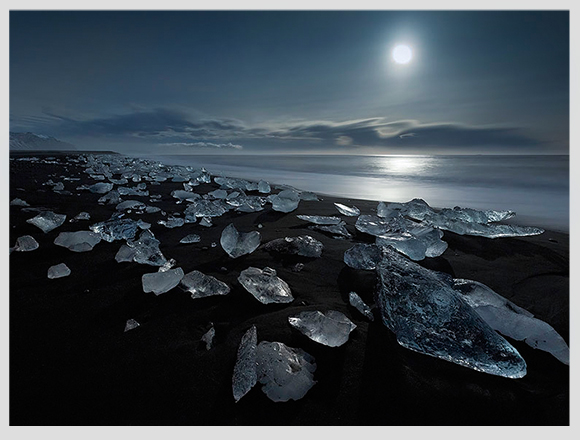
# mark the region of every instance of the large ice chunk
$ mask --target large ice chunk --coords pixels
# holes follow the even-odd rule
[[[259,231],[253,231],[246,233],[239,233],[232,222],[222,232],[220,242],[221,245],[224,250],[230,257],[235,258],[251,253],[259,247],[261,238]]]
[[[283,254],[304,256],[305,257],[317,258],[321,256],[324,246],[321,242],[308,235],[302,235],[304,236],[288,237],[275,239],[267,243],[263,246],[263,249],[269,252],[274,252]]]
[[[334,203],[334,205],[338,211],[342,214],[346,216],[356,216],[360,215],[360,209],[355,206],[350,207],[346,205],[338,203]]]
[[[337,347],[343,345],[348,339],[350,334],[357,326],[342,313],[335,310],[329,310],[325,312],[317,311],[304,311],[288,318],[289,323],[313,341],[332,347]]]
[[[186,291],[190,293],[193,299],[217,295],[225,295],[229,293],[230,289],[228,285],[212,276],[204,274],[198,270],[193,270],[185,275],[181,280],[180,286]]]
[[[462,279],[454,279],[454,289],[462,293],[465,300],[493,329],[504,335],[516,340],[522,340],[532,347],[550,353],[564,364],[569,365],[569,348],[564,339],[547,323],[534,317],[531,313],[499,295],[484,284],[474,281]]]
[[[27,220],[27,222],[36,226],[40,229],[45,233],[49,232],[54,229],[62,225],[65,221],[66,215],[62,214],[58,214],[51,211],[43,211],[36,216],[32,218]]]
[[[39,244],[31,235],[25,235],[17,238],[15,246],[11,250],[23,252],[32,251],[39,248]]]
[[[261,341],[257,347],[257,375],[259,382],[263,384],[262,390],[273,402],[284,402],[290,400],[297,400],[303,397],[316,382],[313,378],[316,367],[315,358],[300,348],[292,348],[280,342]]]
[[[349,292],[349,303],[359,311],[363,315],[371,321],[374,321],[374,316],[370,308],[360,297],[356,292]]]
[[[393,203],[385,204],[384,202],[380,202],[377,208],[377,216],[387,218],[401,214],[416,220],[423,220],[428,215],[434,213],[434,210],[422,199],[417,198],[405,203]]]
[[[257,382],[257,330],[254,324],[243,336],[237,350],[237,359],[234,368],[232,380],[233,396],[237,403]]]
[[[510,378],[520,378],[526,375],[526,363],[514,347],[497,333],[462,299],[461,295],[434,273],[406,259],[388,248],[384,248],[384,257],[377,268],[378,282],[375,294],[375,298],[383,323],[396,335],[398,343],[409,349],[455,363],[482,372]]]
[[[70,275],[71,271],[67,266],[66,264],[62,263],[49,267],[47,275],[49,279],[55,279],[65,277],[69,275]]]
[[[126,245],[135,250],[135,254],[133,258],[134,261],[140,264],[146,264],[154,266],[164,266],[167,262],[166,258],[159,249],[160,242],[155,237],[153,233],[149,230],[144,230],[137,240],[128,240]]]
[[[159,295],[172,289],[178,285],[184,276],[183,270],[179,267],[165,271],[145,274],[142,277],[142,283],[144,293],[152,292],[156,295]]]
[[[300,195],[296,191],[288,189],[289,190],[284,190],[279,193],[268,196],[268,200],[272,203],[272,209],[276,211],[281,212],[287,213],[293,211],[298,207],[300,200]]]
[[[273,268],[266,267],[262,270],[254,267],[249,267],[240,273],[238,280],[243,287],[249,292],[259,301],[264,304],[275,303],[288,303],[293,301],[291,290],[287,283],[278,277],[276,272]]]
[[[271,192],[271,188],[268,182],[264,181],[265,180],[260,180],[258,183],[258,191],[261,193],[266,194]]]
[[[74,252],[84,252],[91,251],[95,245],[101,241],[101,235],[91,231],[77,231],[75,232],[61,232],[54,241],[54,244],[60,246],[67,248]]]
[[[474,223],[447,217],[446,212],[442,212],[426,216],[423,222],[427,225],[452,232],[461,235],[479,236],[489,238],[513,237],[538,235],[543,233],[544,229],[533,227],[503,224],[489,223]]]

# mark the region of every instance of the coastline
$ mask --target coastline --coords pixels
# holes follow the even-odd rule
[[[348,293],[354,289],[370,306],[375,275],[350,269],[341,261],[345,250],[352,246],[352,241],[334,239],[310,228],[295,215],[338,215],[334,202],[357,206],[362,213],[372,213],[378,202],[323,196],[321,201],[301,201],[297,210],[286,214],[270,210],[242,214],[230,212],[216,218],[209,229],[194,223],[171,229],[157,223],[159,213],[141,215],[161,242],[160,249],[167,258],[174,258],[186,273],[196,269],[220,279],[233,288],[228,295],[193,300],[178,288],[159,296],[143,293],[140,277],[157,269],[134,263],[118,263],[113,259],[122,242],[100,242],[91,252],[75,253],[52,244],[61,231],[86,230],[91,224],[108,219],[115,207],[98,205],[99,194],[75,191],[77,185],[95,183],[78,166],[10,161],[10,200],[21,197],[34,207],[43,206],[68,216],[65,225],[45,234],[25,220],[36,215],[10,205],[10,246],[21,235],[31,234],[41,246],[33,252],[13,252],[10,256],[10,421],[12,425],[476,425],[569,425],[569,369],[547,353],[532,349],[523,342],[509,340],[528,363],[528,376],[516,380],[494,377],[406,350],[397,344],[392,333],[378,321],[369,322],[348,304]],[[569,343],[569,234],[548,230],[539,236],[491,239],[443,233],[449,247],[442,256],[421,261],[421,266],[481,282],[549,324]],[[299,402],[272,403],[257,387],[236,404],[231,396],[231,375],[240,338],[251,324],[258,326],[258,340],[279,341],[305,350],[317,359],[316,384]],[[259,230],[263,243],[276,238],[308,234],[324,243],[323,257],[305,262],[303,271],[293,272],[294,260],[276,259],[262,249],[235,260],[228,257],[218,243],[222,229],[232,221],[241,232]],[[336,349],[318,345],[290,328],[286,317],[305,308],[341,310],[357,325],[347,344]],[[291,287],[296,300],[288,305],[259,305],[236,281],[240,271],[249,266],[274,268]],[[156,205],[168,213],[184,210],[169,194],[183,184],[166,181],[149,189],[163,198]],[[42,184],[49,179],[57,181],[68,172],[82,179],[64,185],[73,195],[58,194]],[[47,267],[64,261],[73,271],[67,278],[47,280]],[[216,346],[207,351],[200,340],[212,321],[216,330]],[[200,243],[185,245],[178,241],[191,232],[203,237]],[[134,317],[142,326],[125,334],[125,322]],[[83,210],[92,214],[88,221],[67,222]],[[214,182],[197,187],[203,194],[218,188]],[[345,217],[350,232],[356,234],[353,217]],[[149,197],[129,196],[133,199],[148,203]],[[46,152],[45,157],[71,155]],[[25,151],[24,156],[42,153]]]

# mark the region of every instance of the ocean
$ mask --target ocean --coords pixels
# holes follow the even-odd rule
[[[415,198],[422,198],[430,205],[438,208],[459,206],[481,209],[511,210],[517,212],[513,223],[542,227],[569,233],[569,155],[501,156],[497,155],[443,156],[286,155],[149,155],[144,157],[168,164],[204,167],[212,174],[256,180],[262,179],[274,184],[285,184],[321,195],[329,195],[347,198],[395,202],[405,202]]]

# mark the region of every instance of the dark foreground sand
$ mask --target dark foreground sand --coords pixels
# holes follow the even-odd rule
[[[215,220],[211,229],[192,223],[172,230],[156,223],[161,214],[141,215],[161,242],[161,250],[167,258],[174,258],[185,273],[196,269],[225,281],[233,288],[227,296],[193,300],[178,288],[159,296],[142,292],[141,275],[157,271],[154,267],[132,263],[118,263],[113,259],[122,242],[100,242],[91,252],[75,253],[52,243],[61,231],[88,230],[89,225],[109,218],[115,207],[98,205],[99,195],[74,190],[81,183],[94,183],[78,166],[10,161],[10,200],[19,197],[35,207],[43,206],[67,215],[66,224],[46,234],[25,221],[37,214],[10,206],[10,246],[22,235],[31,234],[41,245],[33,252],[12,252],[10,259],[10,425],[569,425],[569,368],[549,354],[511,340],[528,364],[528,375],[517,380],[491,376],[404,349],[380,320],[370,323],[348,304],[348,293],[354,289],[371,306],[375,273],[349,269],[343,262],[343,252],[357,242],[373,240],[354,230],[355,217],[344,217],[355,238],[341,241],[309,228],[296,214],[339,215],[330,196],[319,202],[301,202],[298,210],[287,214],[271,211],[271,204],[262,212],[243,214],[230,212]],[[569,235],[548,231],[541,235],[527,238],[484,239],[445,233],[449,248],[441,257],[423,260],[420,265],[481,282],[553,326],[569,344]],[[293,347],[301,347],[317,359],[316,384],[300,401],[272,403],[257,385],[236,404],[231,393],[232,373],[241,336],[253,323],[257,326],[258,340],[279,341]],[[222,229],[232,221],[240,231],[260,230],[263,243],[279,237],[309,234],[324,243],[323,257],[316,259],[277,259],[261,249],[233,261],[218,244]],[[287,317],[301,310],[341,310],[358,326],[345,345],[334,349],[314,343],[288,325]],[[274,267],[291,288],[296,301],[286,305],[261,305],[236,282],[240,271],[248,267]],[[182,189],[182,183],[165,182],[158,186],[148,185],[150,193],[164,195],[158,206],[170,213],[186,209],[169,195],[172,189]],[[83,180],[64,184],[74,195],[59,195],[41,183],[67,175],[81,175]],[[73,270],[70,276],[50,281],[47,276],[48,267],[63,262]],[[212,321],[216,328],[216,346],[208,351],[200,340]],[[372,213],[378,203],[344,199],[365,213]],[[178,241],[190,232],[202,235],[201,243],[182,245]],[[125,322],[132,317],[142,324],[138,329],[124,333]],[[91,212],[91,220],[68,223],[80,211]],[[298,261],[305,263],[303,271],[293,272],[290,268]],[[200,192],[210,192],[216,185],[201,185]],[[149,197],[128,197],[149,203]]]

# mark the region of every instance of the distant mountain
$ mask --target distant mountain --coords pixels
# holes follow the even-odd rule
[[[44,135],[36,134],[29,132],[24,133],[14,132],[10,132],[10,140],[9,149],[22,151],[23,150],[76,150],[75,146],[66,142],[61,141],[53,137]]]

